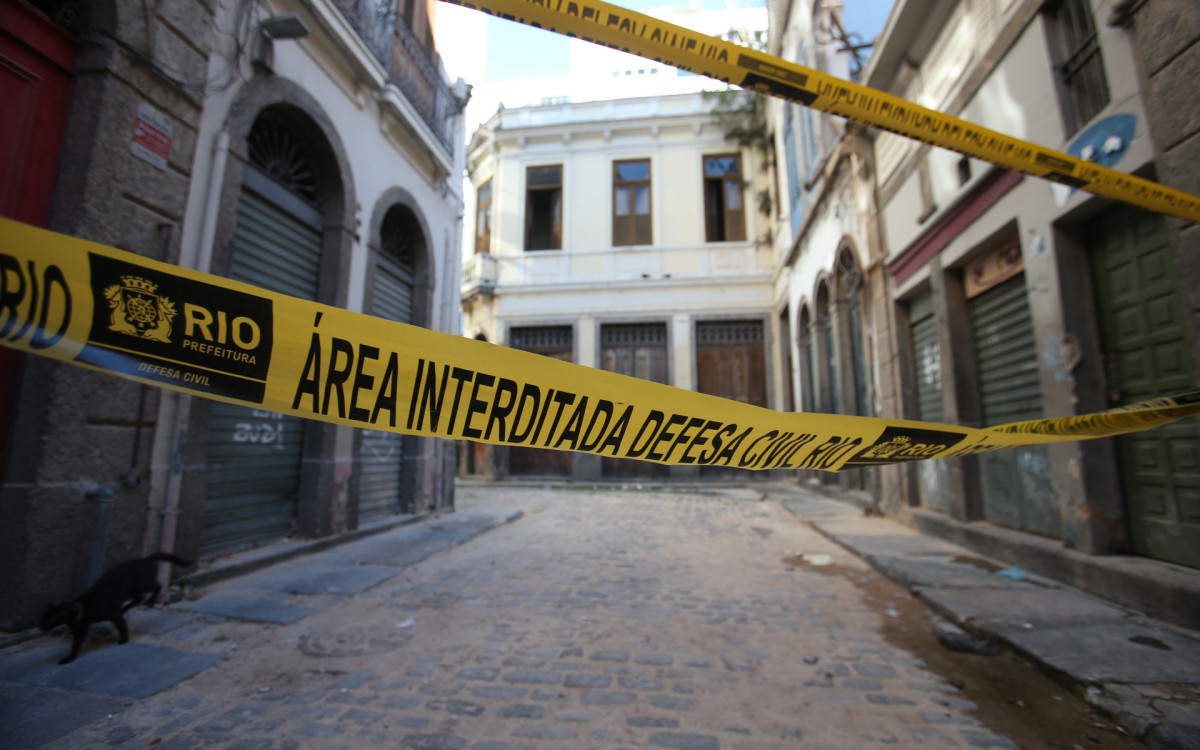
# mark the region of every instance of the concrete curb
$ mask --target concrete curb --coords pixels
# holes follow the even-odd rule
[[[299,543],[277,544],[248,551],[203,571],[182,576],[179,582],[198,587],[202,587],[244,576],[286,562],[340,547],[404,527],[425,523],[433,523],[442,519],[453,519],[458,513],[454,510],[403,517],[377,523],[365,528],[337,536]],[[524,515],[522,511],[517,511],[502,519],[479,528],[478,533],[447,545],[446,550],[462,544],[486,532],[520,519]]]
[[[218,560],[208,567],[179,577],[174,583],[198,588],[239,577],[291,560],[320,552],[364,539],[402,527],[452,514],[455,511],[444,511],[440,513],[428,513],[404,516],[375,523],[366,527],[335,536],[297,542],[283,541],[241,552]]]

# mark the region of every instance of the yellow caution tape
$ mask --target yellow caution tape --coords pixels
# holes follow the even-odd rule
[[[296,416],[375,430],[573,451],[681,465],[826,470],[973,454],[1014,446],[1092,438],[1149,428],[1200,412],[1200,389],[1106,413],[977,429],[922,422],[808,413],[783,413],[318,304],[0,218],[0,344],[169,389]]]
[[[443,0],[467,8],[588,41],[767,94],[964,154],[996,165],[1195,222],[1200,222],[1200,198],[944,114],[892,95],[599,0],[489,0],[477,4],[461,0]]]

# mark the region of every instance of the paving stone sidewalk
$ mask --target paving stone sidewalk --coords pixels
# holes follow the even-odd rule
[[[932,608],[973,633],[1010,648],[1085,696],[1086,700],[1116,718],[1132,736],[1143,738],[1153,750],[1200,750],[1200,633],[1169,625],[1052,580],[979,555],[967,549],[915,531],[893,520],[847,511],[848,505],[828,499],[817,500],[803,489],[773,493],[797,517],[911,591]]]
[[[80,658],[68,665],[57,664],[69,649],[69,632],[62,632],[0,652],[0,747],[10,750],[40,748],[84,726],[107,722],[140,700],[161,692],[236,655],[237,643],[217,648],[194,647],[208,639],[220,645],[229,639],[217,630],[222,622],[292,623],[337,605],[340,600],[378,584],[441,551],[446,550],[520,517],[518,510],[450,514],[395,528],[339,548],[303,557],[274,554],[285,563],[237,578],[238,557],[223,562],[222,583],[208,587],[201,598],[158,610],[135,609],[127,614],[133,642],[111,649],[116,634],[108,624],[94,625]],[[243,556],[249,570],[260,570],[260,560],[276,552],[265,548]],[[100,745],[108,748],[127,733],[117,728]]]

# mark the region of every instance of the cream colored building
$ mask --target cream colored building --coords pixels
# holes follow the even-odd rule
[[[887,267],[896,302],[895,346],[903,416],[977,426],[1094,412],[1177,391],[1196,383],[1193,355],[1196,336],[1182,283],[1194,261],[1173,247],[1166,217],[883,133],[875,141],[877,193]],[[1157,157],[1128,29],[1107,23],[1116,5],[1108,0],[1058,0],[1044,5],[1000,0],[979,3],[947,0],[935,3],[898,2],[864,82],[986,127],[1125,172],[1154,177]],[[921,521],[956,535],[996,527],[1025,532],[1065,549],[1097,554],[1130,553],[1200,567],[1200,530],[1191,511],[1199,482],[1196,419],[1163,428],[1106,441],[1055,444],[913,465],[908,483],[897,474],[890,504],[914,509]]]
[[[768,312],[775,267],[769,219],[758,211],[759,193],[769,189],[770,177],[759,153],[730,143],[713,118],[714,99],[697,93],[501,109],[477,131],[469,147],[468,164],[474,206],[464,228],[476,251],[465,264],[462,290],[464,335],[575,362],[767,406],[779,407],[767,363],[772,334]],[[465,455],[461,469],[479,474],[554,475],[579,477],[666,476],[665,467],[578,455],[478,447]]]

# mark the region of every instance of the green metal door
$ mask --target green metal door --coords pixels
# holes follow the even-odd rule
[[[211,406],[206,454],[206,491],[201,538],[202,556],[276,540],[288,534],[296,515],[305,422],[300,418],[218,402]],[[306,221],[283,209],[250,189],[244,189],[239,203],[230,278],[305,299],[316,300],[322,236],[312,222],[320,220],[313,210]]]
[[[927,293],[915,299],[909,306],[909,318],[914,360],[915,389],[917,398],[917,418],[923,421],[943,422],[945,418],[942,383],[942,361],[937,322],[931,295]],[[918,493],[921,506],[946,513],[950,512],[947,467],[944,460],[915,461],[914,467],[917,474]]]
[[[984,426],[1042,418],[1043,407],[1034,331],[1026,294],[1024,273],[1022,273],[981,293],[969,301],[969,312],[979,376],[979,395]],[[1061,535],[1060,508],[1051,483],[1048,452],[1044,446],[1031,446],[984,454],[979,457],[981,492],[985,519],[1009,527],[1056,537]]]
[[[1190,354],[1182,293],[1164,222],[1160,216],[1123,207],[1106,213],[1096,221],[1089,243],[1108,378],[1111,407],[1123,405],[1192,387],[1196,381]],[[1193,567],[1200,567],[1200,428],[1195,417],[1152,430],[1115,438],[1132,546],[1136,553]]]
[[[381,519],[404,511],[409,505],[403,495],[403,480],[404,436],[386,431],[364,430],[361,448],[359,511],[359,524]],[[371,312],[374,316],[405,323],[412,322],[412,272],[387,254],[381,253],[377,268]]]

